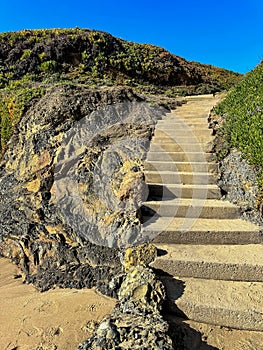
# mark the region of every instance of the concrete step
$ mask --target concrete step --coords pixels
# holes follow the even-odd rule
[[[199,118],[208,119],[209,115],[209,111],[208,113],[203,113],[192,111],[186,111],[181,108],[174,111],[175,112],[166,115],[166,118],[175,118],[179,117],[188,118]]]
[[[263,282],[252,282],[230,281],[198,279],[190,278],[185,278],[177,279],[169,277],[163,277],[162,280],[166,287],[169,304],[169,311],[178,314],[194,321],[222,326],[231,328],[258,331],[263,331]]]
[[[151,183],[174,184],[215,184],[216,182],[217,176],[211,173],[199,172],[201,173],[195,172],[196,173],[190,172],[182,172],[162,171],[145,171],[145,179],[146,183],[150,184]]]
[[[263,245],[259,244],[239,245],[173,245],[159,244],[157,246],[160,256],[150,265],[153,267],[173,276],[221,280],[254,281],[258,281],[263,282]]]
[[[205,123],[208,124],[208,117],[197,117],[195,116],[189,117],[181,115],[182,116],[171,114],[173,115],[167,115],[163,118],[157,122],[162,124],[165,123],[175,123],[183,121],[188,121],[186,122],[197,124],[201,123]]]
[[[157,214],[152,217],[144,217],[144,221],[142,229],[144,237],[154,241],[156,243],[179,244],[191,244],[195,242],[202,245],[205,244],[257,244],[263,242],[263,236],[260,231],[260,227],[250,222],[240,219],[219,219],[189,218],[175,218],[161,217]]]
[[[147,161],[156,161],[177,162],[190,162],[192,163],[201,162],[203,163],[207,161],[213,161],[214,159],[214,155],[210,153],[204,152],[189,152],[191,151],[183,152],[178,152],[152,151],[147,154]]]
[[[217,185],[212,184],[204,185],[199,185],[195,184],[195,185],[190,184],[186,185],[182,184],[168,184],[164,185],[155,183],[157,184],[148,184],[149,194],[150,194],[150,198],[154,199],[159,198],[157,199],[180,198],[198,198],[217,199],[221,198],[221,194],[220,190]]]
[[[208,137],[212,135],[212,129],[205,128],[201,129],[191,129],[190,127],[188,128],[179,129],[173,128],[162,128],[157,127],[155,130],[154,135],[157,136],[163,136],[164,134],[170,136],[175,137],[177,136],[186,137],[190,135],[195,135],[195,137],[199,137],[198,136],[205,138],[203,137]]]
[[[198,140],[197,138],[193,139],[193,137],[176,137],[176,141],[175,138],[170,136],[164,135],[164,137],[153,136],[152,140],[150,141],[153,143],[159,144],[168,143],[179,143],[177,144],[195,143],[195,144],[203,146],[209,144],[212,146],[212,142],[209,143],[207,140],[203,141]],[[213,137],[210,137],[211,141],[213,140]]]
[[[150,201],[144,202],[143,207],[143,211],[146,216],[151,216],[151,213],[155,212],[162,217],[179,217],[217,219],[235,219],[240,217],[240,208],[227,201],[223,201],[212,199],[194,199],[180,198],[176,198],[171,200],[168,199],[159,201]]]
[[[150,146],[149,152],[195,152],[199,151],[200,152],[204,152],[208,153],[212,151],[212,145],[208,145],[204,146],[200,145],[200,143],[178,143],[174,142],[168,143],[158,142],[152,141],[151,145]]]
[[[214,138],[212,134],[210,135],[197,135],[190,132],[186,135],[172,135],[165,131],[155,129],[155,133],[152,139],[153,140],[159,141],[164,140],[163,142],[165,142],[165,140],[169,140],[169,142],[173,142],[184,143],[196,141],[194,142],[200,142],[201,144],[211,142],[213,142]]]
[[[186,122],[199,124],[200,123],[208,123],[208,117],[189,116],[185,116],[181,115],[182,116],[176,115],[177,116],[172,115],[168,117],[164,117],[164,118],[159,120],[159,122],[163,122],[161,123],[168,122],[172,122],[170,123],[176,122],[174,123],[182,121]]]
[[[163,130],[167,129],[172,130],[177,130],[184,129],[188,130],[189,128],[192,129],[202,129],[200,130],[206,129],[204,130],[208,129],[208,122],[204,122],[194,123],[181,120],[174,122],[164,120],[160,120],[157,125],[157,129],[159,130]]]
[[[154,161],[145,161],[144,166],[145,170],[148,171],[160,170],[161,171],[170,171],[201,172],[214,172],[214,173],[218,172],[218,164],[214,163],[200,162],[176,162]]]

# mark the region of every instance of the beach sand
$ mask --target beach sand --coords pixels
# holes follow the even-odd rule
[[[94,289],[54,289],[40,294],[32,285],[22,284],[22,278],[15,278],[19,273],[19,269],[7,260],[0,257],[0,350],[76,350],[77,346],[91,335],[94,330],[95,322],[98,322],[112,310],[115,304],[116,300],[103,296]],[[192,321],[181,320],[180,323],[185,337],[184,341],[186,349],[197,350],[213,349],[226,350],[256,350],[263,349],[263,332],[255,332],[230,329],[223,327],[202,324]],[[204,341],[200,343],[201,336]]]
[[[22,279],[19,275],[19,269],[13,264],[6,259],[0,258],[0,350],[71,350],[76,349],[77,345],[82,342],[92,334],[94,322],[99,321],[107,314],[111,311],[115,304],[116,300],[103,296],[94,289],[84,289],[80,290],[72,289],[54,289],[47,292],[41,293],[35,289],[32,285],[23,284]]]

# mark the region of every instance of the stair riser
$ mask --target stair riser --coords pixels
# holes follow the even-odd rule
[[[163,137],[155,136],[151,140],[153,144],[165,144],[178,143],[179,145],[182,144],[191,144],[195,143],[197,147],[201,147],[202,150],[204,146],[208,146],[212,147],[212,145],[208,145],[207,142],[207,138],[204,142],[203,140],[202,142],[197,139],[195,140],[194,141],[192,137],[187,138],[183,137],[176,137],[176,140],[175,138],[164,135]],[[213,138],[211,136],[211,142]]]
[[[161,260],[157,260],[151,264],[151,266],[173,276],[184,277],[196,278],[209,279],[219,280],[240,281],[263,282],[262,266],[247,265],[247,264],[242,265],[217,263],[207,263],[187,261]]]
[[[215,189],[195,188],[196,189],[188,188],[176,188],[157,185],[151,184],[153,185],[148,185],[150,196],[154,197],[153,196],[161,198],[167,198],[167,199],[176,197],[177,198],[198,198],[217,199],[221,198],[221,194],[219,189]]]
[[[144,165],[146,171],[172,171],[193,172],[217,172],[218,170],[218,165],[214,163],[193,163],[181,162],[183,163],[177,162],[171,163],[167,162],[157,163],[151,162],[146,162]]]
[[[199,124],[208,125],[208,119],[209,118],[200,116],[202,117],[191,116],[187,117],[183,116],[180,116],[176,117],[172,117],[166,118],[159,120],[158,126],[160,122],[161,125],[166,123],[171,124],[173,124],[183,122],[191,124]]]
[[[239,217],[240,213],[239,209],[234,207],[232,208],[216,207],[218,208],[212,207],[202,207],[190,208],[189,206],[185,206],[179,205],[178,207],[170,205],[155,203],[149,203],[145,202],[144,205],[145,209],[144,210],[147,214],[147,210],[152,210],[156,212],[163,217],[187,217],[196,218],[219,219],[235,219]]]
[[[152,143],[150,147],[150,152],[196,152],[197,150],[207,152],[211,152],[212,148],[212,146],[211,145],[205,146],[199,145],[201,144],[181,143]]]
[[[250,310],[244,311],[225,309],[220,309],[215,307],[211,307],[204,305],[201,306],[193,304],[190,302],[183,302],[179,301],[175,303],[168,297],[166,304],[166,308],[169,309],[169,313],[181,317],[187,317],[187,319],[197,322],[224,327],[232,329],[256,331],[263,332],[263,327],[262,318],[261,314],[254,312],[250,312]]]
[[[172,135],[164,132],[160,133],[160,130],[157,134],[155,130],[155,134],[152,139],[152,140],[157,143],[162,142],[175,143],[188,143],[199,142],[201,146],[206,144],[209,142],[213,142],[214,138],[212,135],[206,136],[208,135],[194,135],[191,133],[187,135]]]
[[[181,129],[166,128],[162,128],[164,129],[155,129],[154,135],[157,136],[161,136],[166,135],[174,137],[174,138],[178,136],[179,137],[189,137],[190,135],[194,135],[197,137],[199,136],[203,138],[208,137],[212,135],[212,130],[210,129],[196,129],[186,128],[179,130]]]
[[[204,113],[192,112],[194,113],[188,112],[186,113],[182,111],[183,112],[179,112],[179,109],[177,113],[177,110],[175,113],[169,114],[168,114],[166,118],[170,120],[170,118],[199,118],[208,119],[209,113],[203,114]]]
[[[180,174],[175,172],[174,174],[164,174],[160,175],[157,171],[156,173],[149,174],[145,174],[146,179],[146,183],[151,184],[151,183],[172,184],[195,184],[197,185],[202,184],[206,185],[207,184],[212,184],[216,183],[216,176],[212,174],[199,174],[197,175],[180,173]]]
[[[249,231],[236,232],[218,231],[209,231],[190,231],[182,232],[181,230],[167,231],[164,227],[163,232],[160,228],[159,234],[154,230],[144,228],[144,235],[147,237],[152,237],[154,243],[177,244],[193,244],[193,242],[198,242],[198,244],[209,244],[213,245],[224,244],[256,244],[263,243],[262,236],[259,232]]]
[[[147,156],[147,161],[154,161],[175,162],[192,162],[194,163],[199,162],[203,163],[207,161],[211,161],[210,162],[214,161],[214,155],[210,153],[205,153],[181,152],[168,152],[162,151],[164,152],[149,152]]]
[[[207,122],[197,123],[192,123],[191,121],[187,122],[182,121],[174,122],[173,123],[164,121],[159,121],[158,124],[157,130],[169,129],[170,130],[189,130],[189,128],[192,129],[199,129],[204,130],[208,129],[208,124]]]
[[[255,282],[249,287],[250,282],[226,281],[207,281],[203,279],[189,279],[185,278],[177,279],[167,276],[159,276],[166,289],[167,295],[167,301],[164,306],[169,313],[198,322],[216,325],[223,327],[259,331],[263,331],[263,327],[260,297],[261,282]],[[259,305],[253,303],[257,298],[259,301]],[[244,308],[242,294],[244,295],[244,304],[248,306]],[[248,293],[251,293],[251,298],[248,297]],[[235,349],[235,346],[228,348]],[[258,348],[250,347],[256,350]]]

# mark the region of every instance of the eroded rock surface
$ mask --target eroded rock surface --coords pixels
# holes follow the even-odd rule
[[[132,266],[120,288],[118,295],[119,302],[108,317],[104,318],[96,330],[92,337],[79,346],[78,350],[116,349],[161,350],[173,350],[172,341],[168,334],[169,326],[160,313],[165,296],[165,292],[163,284],[159,281],[151,269],[143,265]]]
[[[253,169],[242,156],[241,152],[239,152],[232,150],[220,163],[220,173],[221,175],[218,183],[224,194],[225,198],[231,202],[236,204],[241,207],[243,213],[243,217],[251,220],[257,223],[262,224],[262,219],[258,210],[257,209],[257,197],[259,193],[255,171]]]
[[[1,164],[0,183],[0,226],[1,230],[0,239],[1,254],[14,260],[21,266],[26,280],[35,283],[42,291],[54,286],[82,288],[96,286],[104,293],[115,295],[109,287],[109,282],[121,272],[119,253],[120,248],[140,242],[140,204],[147,194],[144,182],[142,165],[156,121],[165,112],[163,108],[147,104],[130,89],[120,88],[102,88],[94,90],[76,86],[58,85],[49,90],[46,95],[31,107],[23,117],[10,141],[8,149]],[[118,283],[115,279],[114,285],[121,283],[121,276]]]
[[[254,169],[242,155],[242,153],[233,148],[229,149],[227,142],[224,137],[222,128],[224,121],[224,117],[219,116],[212,112],[209,118],[210,127],[213,129],[216,136],[213,142],[213,150],[219,159],[219,176],[218,185],[222,192],[223,198],[239,206],[242,212],[243,218],[262,225],[262,207],[260,211],[258,198],[260,195],[256,174],[256,169]]]

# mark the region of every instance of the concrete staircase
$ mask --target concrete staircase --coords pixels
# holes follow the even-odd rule
[[[143,234],[153,240],[158,249],[159,255],[152,266],[158,269],[167,288],[170,312],[194,321],[233,328],[249,330],[263,331],[263,251],[261,227],[241,219],[239,207],[221,199],[220,189],[216,186],[218,169],[209,142],[213,140],[212,130],[208,128],[207,118],[211,109],[217,100],[211,96],[189,97],[187,104],[166,115],[164,119],[158,121],[145,164],[145,174],[149,189],[149,197],[143,208],[144,214]]]

